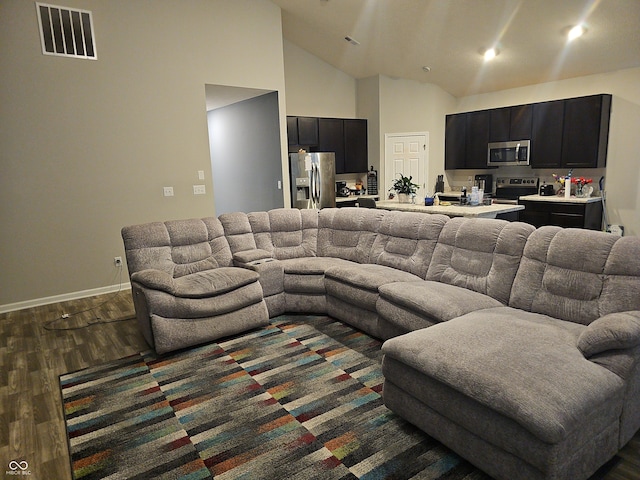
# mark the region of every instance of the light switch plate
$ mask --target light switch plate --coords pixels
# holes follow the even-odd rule
[[[205,179],[205,175],[203,170],[198,170],[198,178],[199,180],[203,180]]]
[[[202,195],[206,194],[206,189],[205,185],[193,185],[193,194],[196,195]]]
[[[163,187],[163,195],[166,197],[174,196],[174,194],[173,187],[169,186],[170,187]]]

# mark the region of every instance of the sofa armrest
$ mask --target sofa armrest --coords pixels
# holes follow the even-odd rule
[[[597,354],[613,350],[627,349],[640,345],[640,311],[629,311],[625,312],[619,312],[606,315],[592,322],[580,335],[577,342],[577,346],[583,354],[588,359]]]
[[[205,270],[180,277],[174,278],[164,272],[156,270],[144,270],[133,274],[131,280],[145,288],[167,293],[175,297],[196,299],[203,298],[209,298],[236,290],[259,280],[259,274],[247,268],[227,267],[221,267],[213,269]]]
[[[261,249],[254,249],[233,253],[233,260],[235,265],[241,267],[245,267],[273,259],[271,253],[265,250]]]
[[[156,269],[146,269],[134,273],[130,276],[132,281],[138,283],[144,287],[151,289],[163,291],[171,294],[175,294],[175,283],[173,277],[167,273]]]

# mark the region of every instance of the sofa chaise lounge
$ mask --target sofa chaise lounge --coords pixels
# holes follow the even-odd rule
[[[553,227],[535,228],[525,223],[353,208],[313,210],[278,209],[265,212],[223,214],[217,218],[148,224],[122,229],[137,317],[146,339],[160,354],[264,325],[270,318],[286,312],[326,313],[385,341],[383,345],[384,404],[495,478],[566,479],[587,478],[627,443],[640,426],[640,238],[618,237],[599,232]]]

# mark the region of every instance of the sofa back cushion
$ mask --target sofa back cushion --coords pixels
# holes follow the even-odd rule
[[[233,254],[247,250],[257,249],[253,232],[247,214],[243,212],[223,213],[218,217],[224,229],[224,234],[226,237],[232,253]]]
[[[125,248],[128,269],[130,274],[147,269],[154,269],[163,271],[176,278],[193,273],[220,267],[232,266],[232,260],[231,251],[228,244],[221,224],[217,218],[208,218],[167,221],[124,227],[121,232]]]
[[[640,237],[620,237],[602,232],[546,226],[538,229],[528,239],[521,264],[515,279],[510,302],[510,306],[578,323],[589,324],[598,318],[611,313],[636,310],[640,310]]]
[[[248,217],[254,236],[257,248],[270,252],[273,257],[281,260],[286,259],[316,256],[318,224],[318,210],[303,210],[287,208],[280,208],[264,212],[257,212],[249,213]]]
[[[534,227],[526,223],[480,218],[466,218],[458,217],[450,220],[444,225],[427,272],[426,279],[445,283],[465,288],[488,295],[505,304],[509,302],[512,284],[519,266],[525,244]]]
[[[360,263],[372,263],[370,259],[372,247],[383,218],[385,211],[381,210],[351,207],[344,208],[327,208],[320,210],[318,224],[318,256],[324,256],[344,259]]]
[[[450,217],[436,214],[428,215],[423,213],[390,211],[385,213],[381,226],[372,248],[372,262],[402,270],[416,275],[420,277],[425,278],[439,235]]]

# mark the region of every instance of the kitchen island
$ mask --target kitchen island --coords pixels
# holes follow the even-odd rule
[[[382,209],[415,212],[419,212],[433,214],[443,214],[452,217],[457,217],[461,216],[465,217],[486,218],[497,218],[501,215],[525,209],[524,205],[499,204],[472,206],[462,206],[455,204],[448,205],[428,206],[421,204],[402,203],[392,200],[380,201],[376,203],[376,208]]]
[[[548,196],[528,195],[519,197],[519,203],[525,206],[525,211],[521,214],[520,219],[537,227],[545,225],[554,225],[569,228],[582,228],[596,230],[602,230],[603,206],[601,197],[593,197],[581,198],[573,196],[569,198],[556,195]]]

